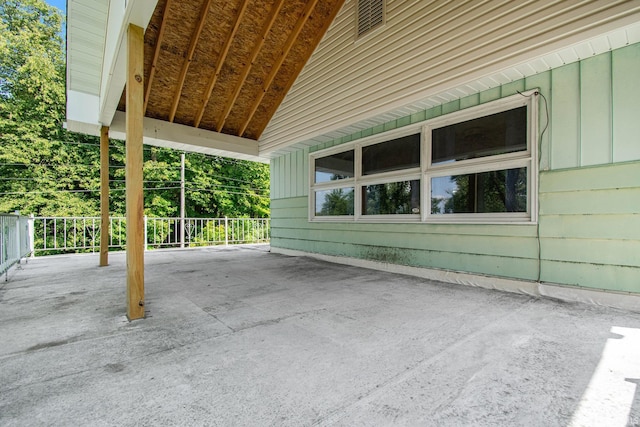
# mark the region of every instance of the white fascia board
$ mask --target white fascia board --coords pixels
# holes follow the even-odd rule
[[[157,0],[111,0],[110,4],[104,55],[101,85],[100,118],[101,123],[110,124],[113,118],[126,83],[127,51],[127,32],[130,23],[146,29],[157,4]]]
[[[83,133],[91,135],[99,135],[101,126],[99,119],[99,96],[76,91],[70,90],[67,92],[66,121],[65,128],[73,132]]]
[[[253,140],[169,122],[146,117],[143,121],[143,140],[145,144],[193,152],[197,152],[231,158],[268,163],[268,158],[259,156],[258,142]],[[110,138],[126,140],[126,113],[117,110],[110,127]]]

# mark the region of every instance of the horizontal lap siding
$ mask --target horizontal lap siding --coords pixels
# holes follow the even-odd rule
[[[327,33],[292,87],[261,138],[261,149],[269,151],[295,142],[308,140],[329,130],[336,130],[372,116],[436,94],[441,91],[475,80],[603,32],[620,22],[628,23],[639,18],[640,3],[636,1],[602,0],[587,1],[559,0],[516,2],[506,0],[413,1],[387,0],[387,17],[385,27],[359,40],[355,40],[355,1],[347,1]]]
[[[541,173],[540,181],[540,195],[541,281],[628,292],[640,292],[640,161]]]
[[[417,224],[327,223],[317,222],[309,223],[307,219],[307,197],[272,200],[272,245],[276,247],[333,255],[369,259],[405,265],[471,272],[534,280],[537,275],[537,243],[534,226],[458,225]]]

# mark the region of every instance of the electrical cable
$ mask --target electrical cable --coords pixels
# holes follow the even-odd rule
[[[256,194],[254,194],[246,192],[237,192],[225,190],[209,189],[195,188],[185,187],[185,190],[191,191],[212,192],[222,192],[226,194],[246,195],[247,196],[262,198],[268,199],[271,196]]]
[[[548,127],[550,122],[548,104],[546,97],[541,92],[537,90],[531,95],[526,95],[517,90],[517,93],[524,97],[530,98],[530,97],[539,95],[543,99],[545,107],[546,122],[544,127],[539,136],[538,147],[538,160],[537,158],[538,165],[537,169],[539,168],[542,156],[542,143],[543,137]],[[540,226],[540,204],[538,201],[537,206],[537,211],[536,232],[538,251],[537,282],[540,283],[541,279],[541,249]],[[537,191],[540,192],[540,174],[538,170],[537,177]]]
[[[37,190],[21,192],[6,192],[0,193],[0,196],[5,195],[14,195],[37,194],[65,193],[81,193],[100,192],[100,189],[85,189],[83,190]],[[181,189],[180,187],[155,187],[151,188],[142,188],[146,191],[163,190]],[[109,191],[125,191],[125,188],[110,188]]]

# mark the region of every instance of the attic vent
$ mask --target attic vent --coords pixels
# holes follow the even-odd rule
[[[358,0],[357,5],[357,21],[358,37],[376,28],[384,23],[384,0]]]

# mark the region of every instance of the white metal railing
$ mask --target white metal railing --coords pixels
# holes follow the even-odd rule
[[[34,245],[33,236],[33,217],[20,216],[19,214],[0,214],[0,275],[6,273],[5,280],[8,280],[8,270],[14,265],[20,262],[22,258],[25,258],[32,254]]]
[[[180,247],[188,247],[269,242],[270,238],[270,218],[184,218],[161,218],[144,216],[144,224],[146,249]],[[34,221],[35,233],[35,253],[40,254],[70,252],[95,252],[100,250],[100,242],[101,224],[100,217],[36,217]],[[109,248],[122,249],[126,247],[126,217],[109,217]],[[180,233],[182,224],[184,224],[184,233]]]

